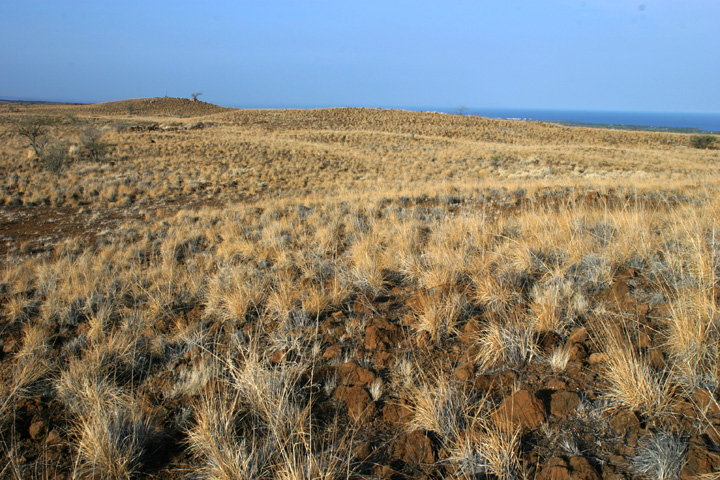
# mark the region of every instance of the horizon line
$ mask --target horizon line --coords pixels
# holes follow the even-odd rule
[[[340,108],[373,108],[446,113],[451,113],[462,110],[462,113],[468,114],[472,112],[493,111],[509,111],[578,112],[638,113],[643,114],[682,114],[705,115],[720,115],[720,112],[680,110],[650,110],[616,109],[565,107],[539,107],[495,106],[469,107],[465,105],[432,106],[422,105],[411,106],[405,105],[376,105],[370,106],[366,105],[338,104],[298,104],[272,105],[266,104],[262,105],[254,104],[228,104],[207,102],[226,108],[247,109],[303,109],[301,110]],[[0,102],[35,103],[47,103],[77,105],[85,105],[136,100],[144,98],[167,98],[190,99],[186,97],[175,97],[164,95],[165,96],[147,97],[123,98],[115,100],[91,101],[44,99],[24,97],[0,96]]]

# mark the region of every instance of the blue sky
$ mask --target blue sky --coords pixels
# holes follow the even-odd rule
[[[0,5],[0,97],[91,102],[166,95],[184,97],[202,90],[202,100],[229,106],[264,107],[310,107],[333,106],[398,107],[542,108],[650,111],[720,112],[720,0],[605,0],[347,1],[182,1],[63,1],[7,0]]]

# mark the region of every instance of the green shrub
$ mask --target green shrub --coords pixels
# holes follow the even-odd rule
[[[713,135],[694,135],[691,139],[691,146],[700,149],[704,149],[713,148],[718,141],[717,137]]]

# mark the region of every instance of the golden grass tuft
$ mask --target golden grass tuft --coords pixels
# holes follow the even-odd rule
[[[661,420],[670,413],[675,400],[676,386],[668,372],[659,372],[652,368],[643,356],[639,354],[632,342],[629,332],[618,324],[601,319],[597,319],[596,326],[599,330],[597,342],[608,356],[603,369],[603,375],[608,384],[605,394],[609,401],[617,405],[639,412],[647,417]]]

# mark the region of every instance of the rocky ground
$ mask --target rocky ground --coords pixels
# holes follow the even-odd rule
[[[346,180],[373,171],[351,167],[366,147],[370,157],[381,132],[380,112],[263,113],[260,128],[252,114],[179,99],[145,99],[94,106],[46,106],[53,115],[64,109],[82,116],[130,116],[135,125],[178,125],[162,130],[169,151],[188,149],[186,124],[221,125],[225,114],[245,126],[246,172],[274,162],[280,173],[242,200],[210,180],[190,189],[169,184],[167,199],[121,168],[133,160],[114,157],[99,167],[77,159],[39,203],[32,181],[41,171],[32,158],[5,187],[7,202],[0,208],[3,266],[0,288],[0,438],[3,478],[524,478],[550,479],[715,478],[720,474],[720,340],[717,223],[720,203],[711,164],[717,153],[689,150],[682,135],[620,133],[611,141],[586,131],[532,125],[521,135],[504,132],[513,122],[465,121],[454,116],[418,114],[416,127],[426,140],[402,137],[391,142],[427,142],[408,151],[438,159],[429,169],[452,170],[459,154],[439,147],[459,135],[466,153],[495,134],[495,150],[525,148],[517,142],[571,145],[575,156],[565,167],[575,172],[605,162],[605,171],[622,171],[631,184],[610,187],[595,177],[558,185],[564,171],[554,171],[552,182],[496,179],[447,190],[446,178],[429,190],[347,194]],[[292,196],[283,179],[292,177],[292,158],[315,159],[317,145],[308,143],[310,134],[348,146],[309,166],[328,172],[327,189],[344,195]],[[93,194],[84,171],[129,178],[114,201]],[[298,128],[298,114],[311,124],[289,151],[252,142]],[[497,155],[462,165],[486,165],[490,171],[521,171],[533,161]],[[3,169],[10,171],[19,140],[14,137],[3,146]],[[250,191],[240,172],[236,178],[214,177],[238,190]],[[191,164],[163,160],[168,179]],[[703,166],[706,177],[691,177],[682,159]],[[56,193],[83,184],[83,190],[56,203]],[[410,162],[400,148],[377,157]],[[621,148],[589,146],[620,141],[628,158],[615,158]],[[675,156],[679,162],[659,166],[648,160]],[[632,183],[650,171],[654,176],[642,187]],[[352,132],[338,141],[338,123]],[[233,162],[205,155],[201,162]],[[393,120],[386,130],[406,128]]]

